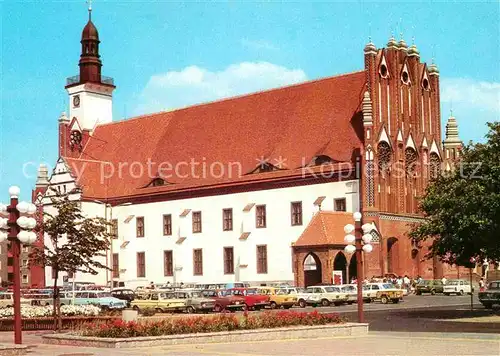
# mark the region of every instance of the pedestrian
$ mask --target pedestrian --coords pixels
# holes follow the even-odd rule
[[[479,282],[479,287],[480,287],[479,291],[481,292],[485,290],[485,285],[484,276]]]
[[[442,284],[445,285],[447,281],[447,280],[443,275],[443,278],[441,280]]]

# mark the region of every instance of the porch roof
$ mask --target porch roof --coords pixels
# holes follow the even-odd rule
[[[294,245],[296,247],[314,246],[335,245],[344,245],[344,235],[345,237],[344,228],[345,224],[354,224],[352,213],[348,212],[320,211],[313,216],[310,222]]]

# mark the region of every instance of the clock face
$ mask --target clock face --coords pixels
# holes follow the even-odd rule
[[[77,95],[73,97],[73,103],[74,107],[79,107],[80,103],[80,99],[79,95]]]

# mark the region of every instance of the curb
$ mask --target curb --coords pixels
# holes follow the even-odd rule
[[[352,323],[343,324],[312,326],[307,326],[267,329],[243,330],[222,332],[160,336],[150,337],[120,338],[109,338],[87,337],[68,334],[46,335],[42,336],[44,344],[80,346],[104,348],[130,348],[175,345],[187,344],[224,343],[237,342],[260,341],[282,340],[287,339],[305,339],[329,336],[364,336],[368,335],[368,324]]]

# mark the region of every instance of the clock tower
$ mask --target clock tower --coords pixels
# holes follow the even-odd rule
[[[67,79],[66,89],[70,97],[69,106],[68,137],[79,138],[85,135],[85,130],[89,136],[97,125],[112,122],[112,94],[115,88],[114,83],[112,78],[101,76],[101,70],[102,64],[99,52],[99,37],[97,29],[91,19],[92,8],[89,5],[89,19],[82,32],[81,41],[81,54],[79,62],[79,75],[74,76]]]

